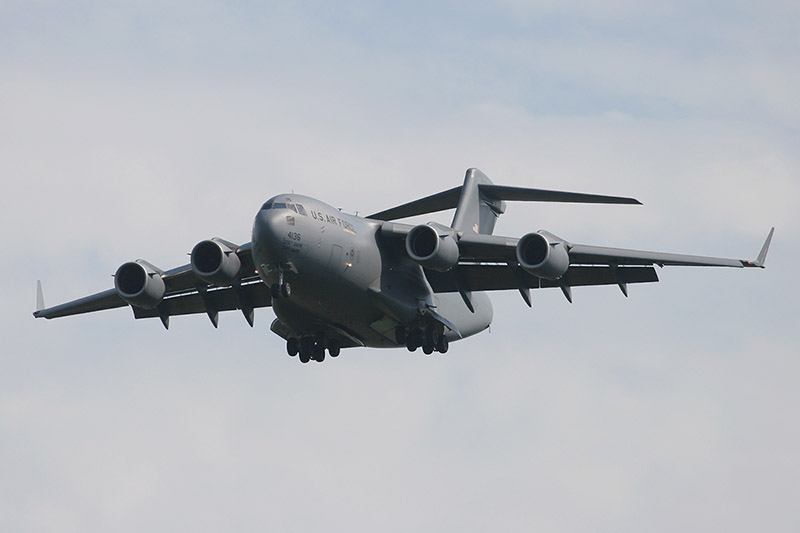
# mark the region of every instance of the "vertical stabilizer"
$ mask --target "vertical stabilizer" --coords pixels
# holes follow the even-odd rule
[[[498,217],[505,211],[505,201],[488,197],[480,192],[479,185],[489,185],[493,184],[485,174],[476,168],[469,168],[466,173],[456,211],[452,224],[453,228],[461,232],[470,232],[482,234],[492,234]]]

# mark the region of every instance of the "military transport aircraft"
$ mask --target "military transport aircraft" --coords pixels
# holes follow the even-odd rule
[[[206,313],[216,328],[220,311],[239,309],[252,327],[255,308],[272,306],[276,316],[270,329],[285,340],[288,354],[305,362],[338,356],[342,347],[405,347],[412,352],[421,347],[425,354],[448,352],[449,342],[475,335],[489,327],[494,312],[485,291],[518,290],[526,304],[531,307],[530,289],[558,287],[571,303],[573,286],[617,285],[627,297],[627,284],[659,281],[653,265],[763,267],[774,228],[769,233],[757,258],[753,261],[640,251],[575,244],[544,230],[518,237],[493,236],[494,225],[509,201],[639,204],[637,199],[495,185],[479,169],[468,169],[463,185],[365,217],[347,214],[315,199],[295,194],[281,194],[266,201],[255,216],[251,242],[239,245],[217,238],[201,241],[192,250],[189,264],[165,271],[143,260],[125,263],[116,270],[113,289],[50,308],[44,308],[41,284],[37,282],[37,310],[33,316],[49,319],[130,305],[136,318],[159,318],[167,329],[172,315]],[[394,220],[456,208],[451,226],[433,223],[411,226]]]

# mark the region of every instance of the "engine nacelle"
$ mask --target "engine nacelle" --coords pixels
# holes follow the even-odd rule
[[[557,242],[551,243],[542,233],[528,233],[519,240],[516,251],[517,259],[522,268],[526,271],[538,277],[550,280],[560,279],[569,267],[569,254],[563,242]]]
[[[191,266],[196,275],[205,282],[223,286],[232,284],[238,277],[241,266],[240,258],[231,247],[217,239],[200,241],[191,251]]]
[[[451,235],[440,236],[437,230],[429,225],[418,225],[411,229],[406,238],[406,250],[410,258],[424,267],[441,272],[447,271],[457,265],[460,254],[458,245]]]
[[[117,292],[121,298],[130,304],[139,307],[150,309],[157,307],[163,299],[165,292],[165,284],[160,274],[149,264],[140,260],[125,263],[117,269],[114,282]]]

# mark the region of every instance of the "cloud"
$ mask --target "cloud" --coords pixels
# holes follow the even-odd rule
[[[352,2],[334,9],[318,4],[243,5],[163,3],[4,4],[1,20],[0,169],[6,188],[0,198],[6,307],[0,309],[4,349],[0,359],[1,521],[17,530],[311,529],[398,530],[420,529],[511,530],[683,529],[688,524],[732,530],[796,530],[797,435],[785,408],[797,403],[795,346],[798,167],[795,106],[787,91],[798,73],[791,5],[754,9],[744,4],[700,8],[614,3],[602,9],[576,4],[434,4],[427,10]],[[282,342],[268,331],[272,311],[259,309],[252,331],[238,314],[224,314],[216,331],[204,316],[175,318],[168,333],[157,321],[133,321],[129,309],[43,322],[31,319],[36,278],[43,277],[48,305],[108,288],[117,265],[140,256],[164,267],[185,263],[193,244],[212,235],[246,242],[256,207],[278,192],[295,190],[363,214],[455,186],[468,166],[480,166],[496,183],[636,196],[644,207],[511,204],[497,231],[514,236],[543,227],[578,242],[724,255],[755,255],[770,225],[778,226],[766,271],[662,269],[659,284],[632,287],[628,300],[614,287],[576,289],[573,306],[557,291],[536,291],[529,310],[515,292],[496,294],[493,331],[453,345],[447,356],[427,358],[403,351],[351,350],[323,365],[302,366],[285,355]]]

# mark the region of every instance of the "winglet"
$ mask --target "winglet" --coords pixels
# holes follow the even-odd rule
[[[42,286],[41,281],[37,280],[36,304],[36,312],[42,311],[45,307]]]
[[[769,233],[755,262],[755,266],[762,268],[765,268],[765,261],[768,251],[774,232],[775,227],[772,227]]]

